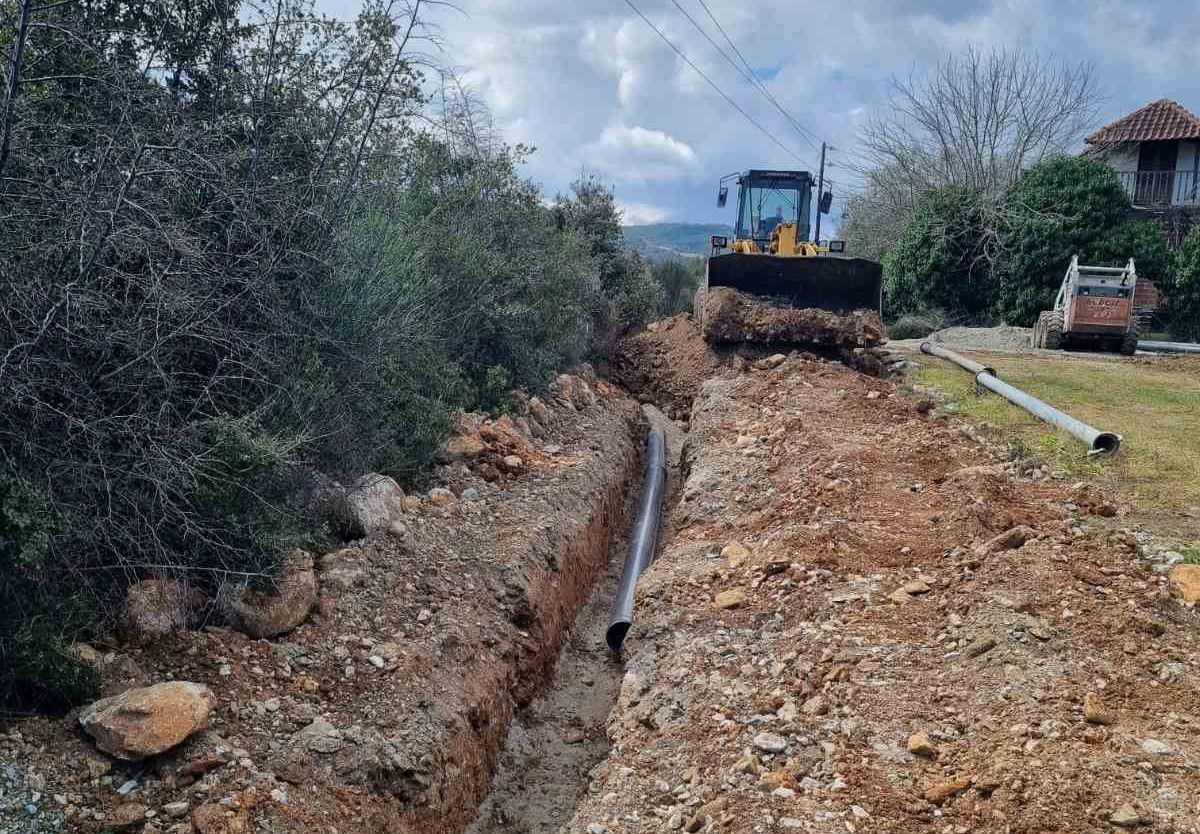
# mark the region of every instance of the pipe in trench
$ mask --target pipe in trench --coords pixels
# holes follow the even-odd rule
[[[1159,353],[1200,354],[1200,344],[1139,340],[1137,350]]]
[[[956,353],[937,346],[925,341],[921,347],[923,352],[946,359],[973,373],[977,384],[998,394],[1014,404],[1023,408],[1042,420],[1062,429],[1087,444],[1090,450],[1089,454],[1110,454],[1118,451],[1122,437],[1114,433],[1098,430],[1009,384],[997,378],[992,370]]]
[[[645,469],[639,509],[625,562],[614,599],[610,623],[606,631],[606,642],[612,651],[619,652],[632,623],[635,591],[638,578],[652,560],[656,549],[666,477],[665,436],[661,428],[652,427],[647,435]]]

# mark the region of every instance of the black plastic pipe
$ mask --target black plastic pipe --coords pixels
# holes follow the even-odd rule
[[[666,477],[665,437],[662,429],[652,426],[646,439],[645,469],[639,509],[619,584],[615,595],[610,622],[606,632],[606,642],[612,651],[619,652],[632,623],[634,600],[637,580],[652,560],[656,549]]]

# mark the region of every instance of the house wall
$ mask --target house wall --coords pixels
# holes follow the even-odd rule
[[[1126,143],[1103,150],[1103,158],[1116,172],[1132,172],[1138,169],[1140,143]]]

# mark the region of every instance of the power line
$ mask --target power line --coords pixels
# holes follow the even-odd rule
[[[748,113],[733,99],[728,95],[705,73],[678,47],[630,0],[625,0],[626,4],[692,69],[698,74],[731,106],[767,137],[784,151],[807,167],[811,167],[807,162],[790,148],[782,143],[778,138]]]
[[[673,4],[737,72],[741,75],[782,114],[804,139],[817,148],[821,140],[810,130],[797,121],[779,102],[760,80],[755,71],[719,22],[705,1],[699,0],[701,6],[731,48],[741,61],[745,69],[738,65],[711,37],[676,0],[670,0]]]

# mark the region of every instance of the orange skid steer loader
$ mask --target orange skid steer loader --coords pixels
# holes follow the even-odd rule
[[[1077,256],[1073,256],[1055,301],[1054,309],[1040,313],[1032,337],[1033,347],[1055,350],[1070,347],[1091,347],[1131,355],[1136,351],[1138,343],[1138,320],[1133,303],[1138,278],[1132,257],[1124,267],[1109,267],[1080,265]]]

